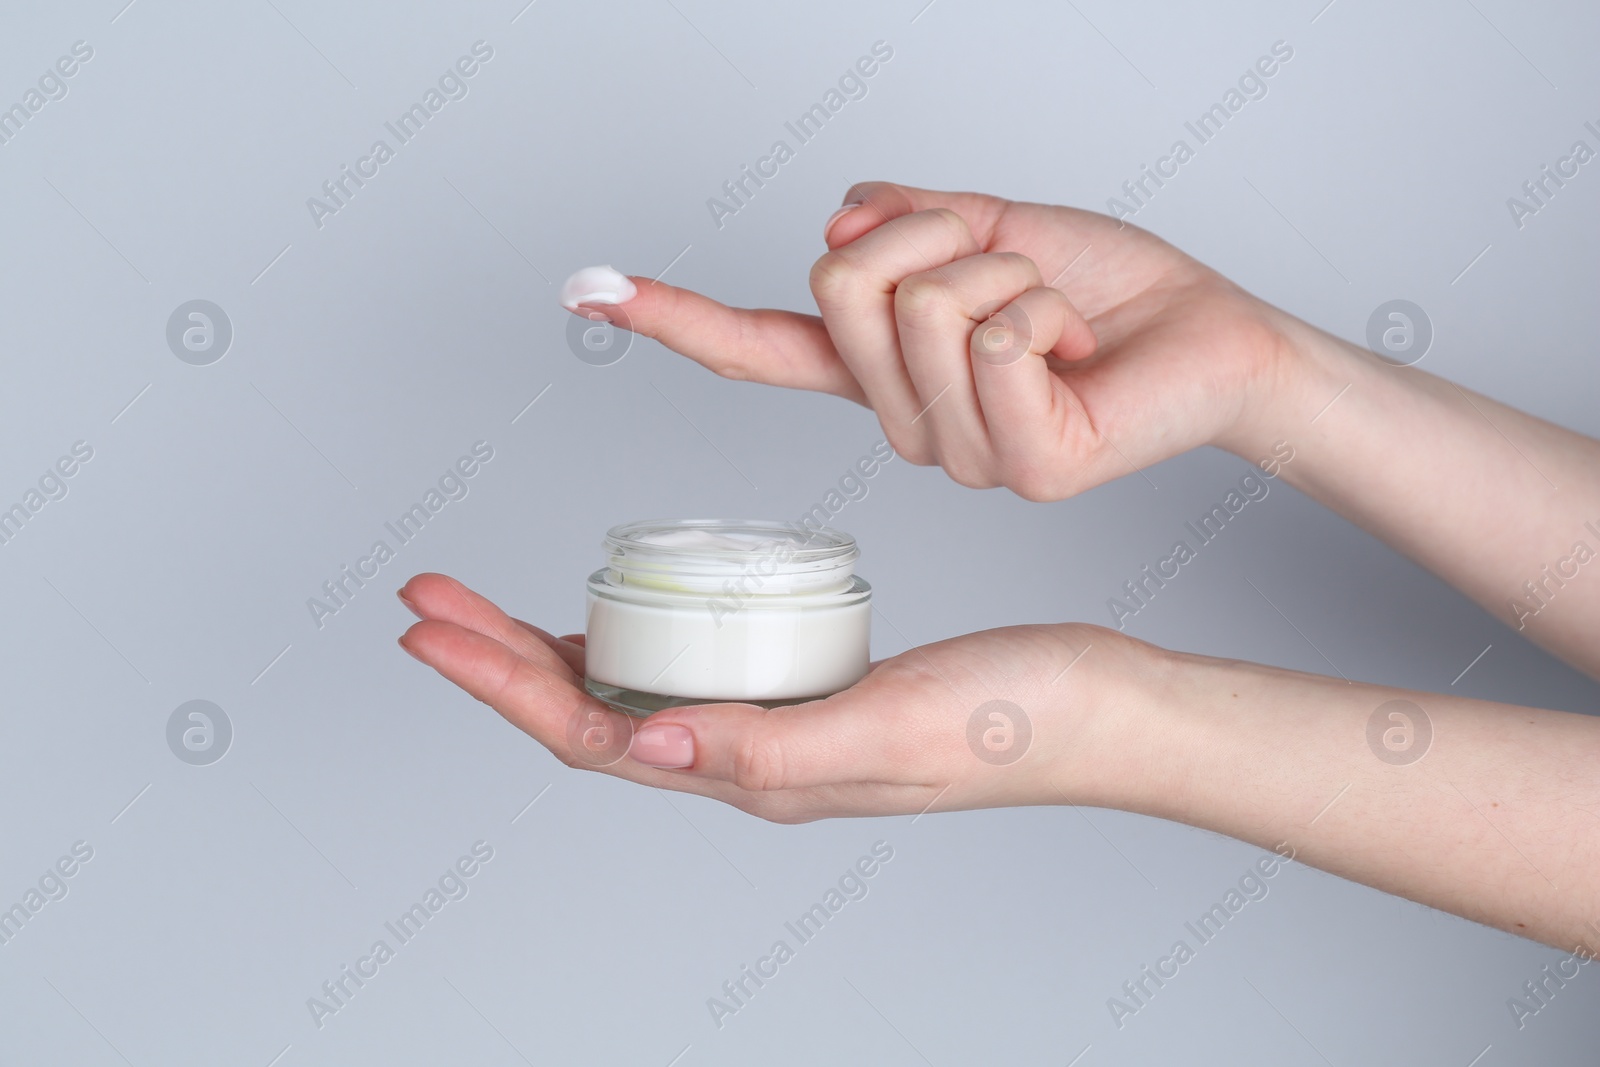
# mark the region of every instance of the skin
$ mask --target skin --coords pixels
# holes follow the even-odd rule
[[[1575,668],[1600,678],[1600,577],[1573,559],[1574,542],[1600,543],[1582,524],[1600,520],[1600,444],[1413,368],[1396,368],[1263,302],[1144,230],[1080,210],[871,182],[854,187],[824,232],[828,249],[810,272],[819,315],[730,308],[699,294],[641,278],[626,306],[586,305],[727,377],[831,393],[872,408],[897,453],[973,487],[1003,486],[1030,500],[1057,500],[1202,444],[1257,462],[1285,441],[1295,452],[1278,476],[1421,563]],[[523,729],[568,765],[719,799],[774,822],[1028,804],[1083,804],[1146,813],[1227,834],[1389,892],[1569,950],[1600,949],[1600,718],[1409,691],[1167,651],[1104,628],[1083,624],[1007,627],[938,642],[876,664],[863,682],[833,697],[779,710],[714,703],[629,720],[583,692],[583,637],[557,637],[514,619],[446,575],[419,574],[400,593],[418,617],[401,646]],[[966,737],[973,709],[996,699],[1023,708],[1033,735],[1021,758],[1001,767],[977,758]],[[1374,717],[1402,751],[1388,761],[1367,740]],[[1401,720],[1380,707],[1409,700]]]

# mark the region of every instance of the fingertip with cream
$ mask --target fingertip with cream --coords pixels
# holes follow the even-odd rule
[[[629,278],[608,265],[598,265],[579,269],[567,278],[560,289],[559,300],[562,306],[575,312],[581,304],[617,305],[625,303],[637,296],[637,288]]]

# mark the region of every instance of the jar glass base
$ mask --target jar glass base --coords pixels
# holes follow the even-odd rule
[[[593,680],[586,677],[584,683],[587,692],[612,708],[635,717],[646,717],[656,712],[672,708],[717,703],[735,703],[750,704],[768,709],[796,705],[823,698],[826,694],[775,700],[740,700],[682,697],[626,689]]]

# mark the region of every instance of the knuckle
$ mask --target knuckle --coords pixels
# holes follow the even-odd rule
[[[1052,502],[1055,498],[1055,494],[1043,483],[1024,480],[1008,486],[1016,495],[1029,502],[1038,503]]]
[[[880,419],[880,425],[896,456],[918,466],[927,466],[934,465],[936,461],[922,436],[917,433],[888,425],[888,420]]]
[[[967,228],[965,220],[958,212],[946,207],[928,208],[927,215],[938,222],[938,224],[950,230],[958,232]]]
[[[1007,472],[1003,480],[1004,486],[1025,500],[1038,503],[1055,501],[1064,497],[1058,477],[1052,472],[1038,465],[1029,464],[1013,468]]]
[[[1016,482],[1007,487],[1018,496],[1027,501],[1035,503],[1041,503],[1050,502],[1052,495],[1043,486],[1037,483],[1025,480]]]
[[[759,353],[754,338],[759,334],[758,321],[753,322],[750,314],[739,314],[735,320],[737,329],[732,343],[717,353],[714,359],[706,362],[717,375],[726,379],[740,381],[749,380],[755,376],[755,369]]]
[[[1022,476],[1018,495],[1038,504],[1048,504],[1055,501],[1063,501],[1078,492],[1071,474],[1060,470],[1036,470],[1031,474]]]
[[[858,269],[849,256],[838,250],[831,250],[817,259],[813,265],[809,275],[809,287],[819,307],[837,305],[846,297],[858,277]]]
[[[913,465],[921,467],[939,466],[938,457],[934,454],[933,450],[920,440],[894,442],[895,453]]]
[[[484,696],[479,697],[480,701],[494,708],[513,707],[518,705],[520,697],[524,695],[528,687],[528,681],[524,661],[517,657],[506,663],[503,672],[498,680],[485,687]]]
[[[994,488],[997,483],[980,467],[973,464],[968,460],[957,457],[947,457],[940,462],[949,477],[963,487],[974,489],[985,489]]]
[[[948,314],[952,298],[952,287],[944,276],[936,272],[924,272],[909,276],[896,287],[894,301],[897,317],[912,324],[926,324],[944,317]]]
[[[735,756],[733,770],[734,784],[740,789],[759,794],[784,789],[786,769],[782,746],[772,737],[755,732],[739,746]]]
[[[1041,275],[1036,263],[1032,258],[1023,253],[1011,251],[992,253],[999,261],[1010,267],[1014,267],[1022,273],[1030,275],[1035,279],[1039,279]],[[1036,280],[1035,287],[1039,284]]]

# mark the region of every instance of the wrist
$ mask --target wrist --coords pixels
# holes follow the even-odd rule
[[[1170,689],[1179,656],[1115,630],[1088,624],[1064,624],[1049,627],[1064,652],[1036,678],[1038,705],[1048,710],[1048,726],[1038,732],[1044,758],[1039,764],[1042,773],[1034,791],[1036,803],[1081,805],[1142,812],[1159,786],[1151,755],[1161,748],[1160,718],[1163,696]]]
[[[1360,350],[1288,313],[1250,297],[1263,339],[1240,417],[1213,441],[1214,445],[1254,464],[1265,466],[1270,457],[1282,459],[1284,446],[1293,449],[1315,433],[1315,423],[1364,369]]]

